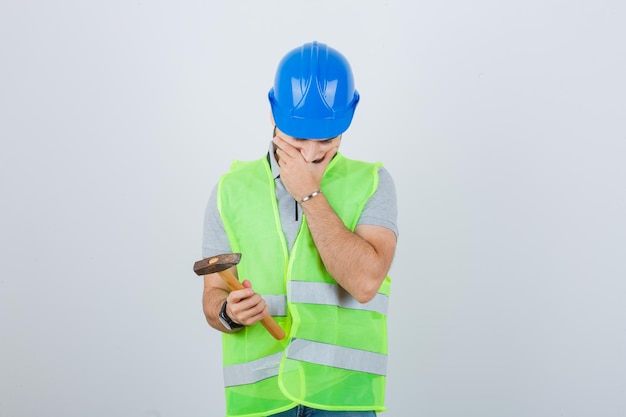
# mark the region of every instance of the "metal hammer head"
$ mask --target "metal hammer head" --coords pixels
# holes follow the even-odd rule
[[[241,258],[241,253],[231,253],[227,254],[221,254],[195,262],[193,269],[196,274],[200,276],[220,272],[238,264]]]

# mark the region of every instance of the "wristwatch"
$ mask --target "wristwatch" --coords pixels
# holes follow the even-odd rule
[[[228,315],[226,311],[227,301],[225,300],[222,305],[218,318],[221,323],[227,330],[232,331],[240,328],[245,327],[244,325],[234,322]]]

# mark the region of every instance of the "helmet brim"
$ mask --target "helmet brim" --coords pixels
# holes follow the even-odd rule
[[[322,140],[336,137],[345,132],[351,124],[356,107],[359,101],[359,94],[355,89],[354,93],[354,98],[349,107],[342,111],[334,112],[332,117],[318,118],[306,118],[295,116],[292,111],[286,111],[280,107],[274,96],[273,87],[268,94],[272,112],[276,126],[283,132],[288,135],[299,139]]]

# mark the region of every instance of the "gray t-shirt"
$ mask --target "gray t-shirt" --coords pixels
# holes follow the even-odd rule
[[[397,218],[397,207],[395,185],[391,176],[385,168],[380,167],[378,172],[379,176],[378,188],[367,202],[358,222],[359,225],[364,224],[382,226],[392,230],[398,237]],[[273,150],[273,142],[270,142],[269,157],[270,164],[275,180],[276,195],[282,228],[287,241],[289,250],[291,250],[301,223],[302,211],[300,206],[286,190],[279,176],[280,168],[275,158]],[[219,254],[232,252],[217,205],[217,184],[211,194],[205,212],[202,254],[204,258]]]

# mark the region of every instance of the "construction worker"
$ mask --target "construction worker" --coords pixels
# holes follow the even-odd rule
[[[398,232],[395,188],[391,176],[381,164],[352,160],[338,153],[343,134],[348,128],[359,100],[350,64],[340,52],[322,43],[312,42],[291,50],[280,61],[269,97],[273,135],[268,154],[252,162],[235,162],[214,188],[207,206],[203,239],[203,254],[205,258],[224,253],[242,253],[241,262],[233,269],[245,288],[231,291],[218,274],[204,275],[203,311],[209,324],[223,333],[223,364],[227,416],[308,416],[373,416],[384,409],[387,356],[387,331],[386,322],[390,282],[387,274],[394,256]],[[275,340],[258,322],[269,313],[285,331],[287,338]]]

